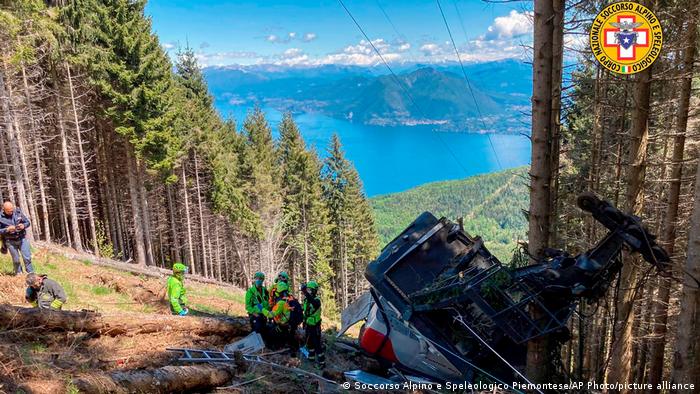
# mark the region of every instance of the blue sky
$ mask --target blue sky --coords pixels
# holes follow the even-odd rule
[[[381,62],[337,0],[308,1],[304,0],[195,0],[150,0],[145,12],[152,17],[154,30],[160,38],[162,44],[171,54],[187,42],[196,52],[202,66],[241,64],[318,65],[322,64],[373,65]],[[410,62],[433,63],[457,60],[435,0],[344,0],[347,6],[386,59],[391,62]],[[468,61],[487,61],[508,58],[528,58],[526,46],[532,42],[531,14],[528,3],[513,3],[491,4],[478,0],[440,0],[463,60]]]

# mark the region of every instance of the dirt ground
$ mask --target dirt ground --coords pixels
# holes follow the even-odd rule
[[[160,333],[141,335],[106,337],[94,337],[86,334],[67,332],[50,332],[33,329],[6,330],[0,321],[0,393],[71,393],[78,392],[71,379],[97,372],[156,368],[167,365],[177,365],[177,355],[166,351],[169,346],[200,349],[220,349],[230,341],[217,336],[202,337],[187,333]],[[94,265],[88,261],[70,260],[51,250],[39,248],[34,250],[35,270],[40,273],[45,273],[62,284],[68,295],[67,310],[91,310],[102,313],[142,313],[144,321],[155,314],[169,313],[165,297],[165,280],[132,274]],[[319,382],[308,376],[277,367],[252,363],[246,372],[235,378],[232,384],[248,382],[257,378],[261,379],[242,385],[235,389],[216,392],[272,393],[290,393],[332,391],[335,387],[319,387]],[[187,288],[193,314],[244,316],[244,293],[241,289],[189,282]],[[310,363],[281,354],[266,356],[266,360],[286,366],[299,368],[340,381],[343,371],[359,368],[357,360],[332,346],[332,336],[327,336],[327,349],[328,366],[323,372]],[[7,255],[0,255],[0,302],[20,306],[28,306],[24,300],[24,276],[11,276],[11,264]]]

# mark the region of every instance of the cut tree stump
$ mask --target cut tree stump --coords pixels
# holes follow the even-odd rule
[[[146,334],[158,332],[187,332],[201,336],[216,335],[226,338],[238,337],[247,335],[250,331],[248,318],[238,317],[219,318],[207,317],[161,315],[128,313],[112,314],[102,314],[86,311],[61,311],[41,310],[37,308],[26,308],[9,305],[0,305],[0,330],[34,327],[40,327],[50,330],[59,330],[90,333],[90,334],[114,336],[125,335]]]
[[[136,393],[161,393],[184,392],[209,389],[229,384],[236,374],[237,368],[233,365],[193,365],[191,366],[167,366],[152,370],[140,370],[123,372],[91,374],[76,378],[72,382],[81,393],[111,393],[115,394]]]

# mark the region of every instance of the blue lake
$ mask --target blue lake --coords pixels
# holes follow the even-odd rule
[[[304,113],[294,117],[308,146],[314,147],[321,157],[325,157],[331,136],[335,133],[339,134],[347,159],[352,162],[361,176],[367,196],[373,196],[402,191],[426,183],[443,180],[460,179],[471,176],[529,164],[531,150],[529,138],[521,135],[490,135],[479,134],[452,132],[439,132],[428,126],[413,126],[383,127],[363,125],[318,114]],[[222,100],[217,103],[217,107],[226,118],[234,117],[240,129],[248,107],[234,106]],[[273,134],[277,139],[279,122],[283,114],[273,109],[265,108],[265,112],[273,130]]]

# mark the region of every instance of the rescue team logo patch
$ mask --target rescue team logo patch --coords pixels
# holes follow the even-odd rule
[[[620,74],[632,74],[637,73],[651,66],[661,52],[663,37],[662,29],[659,20],[652,11],[640,4],[628,0],[607,5],[596,17],[591,27],[589,41],[592,52],[600,64],[611,71]]]

